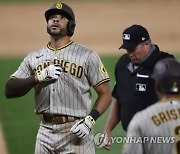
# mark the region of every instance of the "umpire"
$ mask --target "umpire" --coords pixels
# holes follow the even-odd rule
[[[124,30],[123,35],[122,33],[123,43],[119,49],[124,49],[128,52],[121,56],[116,65],[115,70],[115,78],[116,82],[112,94],[114,99],[111,105],[110,113],[109,114],[108,119],[105,125],[104,130],[107,134],[109,141],[105,148],[108,149],[110,148],[110,142],[111,132],[117,124],[121,121],[123,129],[126,131],[129,123],[135,113],[144,109],[152,104],[157,101],[157,97],[155,93],[155,87],[153,79],[149,78],[151,75],[154,67],[156,63],[160,60],[164,58],[174,58],[174,56],[168,53],[161,51],[157,45],[152,44],[148,31],[143,26],[139,25],[132,25]]]

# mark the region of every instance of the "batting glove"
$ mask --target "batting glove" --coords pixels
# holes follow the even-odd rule
[[[61,71],[62,73],[62,67],[61,69],[60,65],[51,65],[47,67],[41,71],[39,71],[36,73],[36,77],[39,83],[40,82],[53,80],[57,80],[60,75]]]
[[[72,133],[76,135],[80,138],[84,138],[88,135],[89,135],[92,128],[95,123],[95,120],[89,115],[87,116],[83,119],[79,121],[75,124],[73,126],[70,130]]]

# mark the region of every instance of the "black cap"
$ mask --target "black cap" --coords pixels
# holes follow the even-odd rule
[[[170,93],[180,93],[180,62],[172,58],[165,58],[157,63],[154,68],[152,76],[151,76],[160,87],[163,91]]]
[[[119,49],[123,49],[132,50],[138,45],[143,42],[150,39],[150,37],[148,31],[143,26],[139,25],[133,25],[125,29],[122,35],[123,41],[123,43]]]
[[[57,14],[63,15],[69,20],[73,20],[75,24],[75,16],[73,10],[67,5],[63,3],[58,2],[58,3],[53,4],[50,9],[48,9],[45,13],[45,17],[47,22],[51,16]]]

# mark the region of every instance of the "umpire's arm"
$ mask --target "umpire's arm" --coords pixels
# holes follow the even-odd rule
[[[114,98],[113,97],[113,101],[112,101],[110,110],[107,121],[106,122],[104,129],[105,132],[110,133],[119,122],[120,120],[120,116],[118,115],[120,115],[119,111],[120,113],[119,109],[118,100]]]

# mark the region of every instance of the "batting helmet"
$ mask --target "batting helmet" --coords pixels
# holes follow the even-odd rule
[[[167,93],[171,93],[180,94],[180,63],[174,59],[170,58],[167,58],[160,61],[156,64],[153,72],[152,77],[159,86],[163,92]]]
[[[52,15],[58,14],[63,15],[69,20],[69,21],[67,25],[68,36],[72,36],[74,33],[75,25],[76,27],[75,20],[75,16],[73,10],[67,5],[63,3],[58,2],[58,3],[53,4],[50,9],[49,9],[45,12],[45,16],[47,23],[49,19]]]

